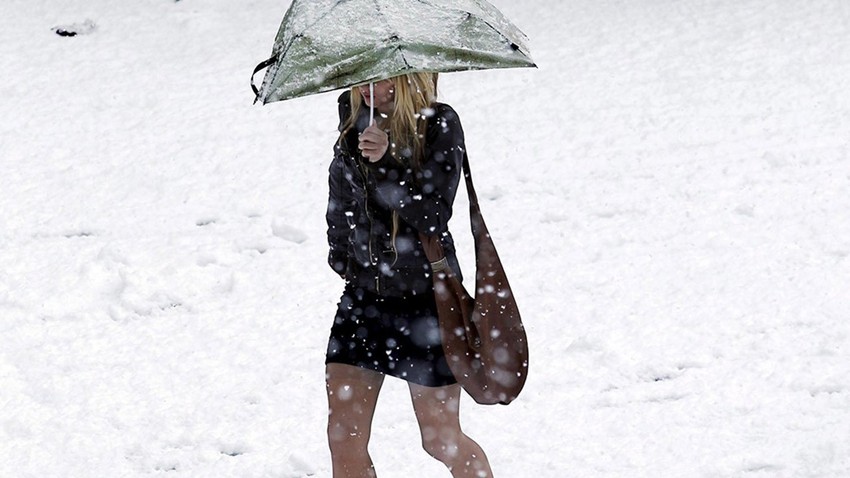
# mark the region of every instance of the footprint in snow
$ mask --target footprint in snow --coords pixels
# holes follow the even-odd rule
[[[317,472],[313,463],[315,461],[308,457],[299,453],[294,453],[289,456],[289,463],[296,472],[302,473],[308,476],[312,476]]]
[[[753,205],[745,204],[741,204],[734,209],[734,212],[739,215],[753,218],[755,215],[755,208]]]
[[[79,35],[85,35],[93,33],[97,27],[95,23],[89,19],[84,20],[86,21],[72,24],[53,27],[52,29],[57,35],[65,37],[73,37]]]
[[[482,191],[480,196],[487,200],[492,201],[498,200],[505,196],[506,192],[501,186],[497,185],[489,190]]]
[[[299,244],[303,243],[308,240],[308,235],[301,230],[290,225],[279,219],[275,219],[272,223],[272,229],[273,235],[287,241]]]
[[[69,239],[76,238],[86,238],[96,236],[96,233],[86,230],[81,230],[77,231],[70,231],[63,234],[64,237]]]
[[[251,451],[247,443],[238,440],[236,441],[218,441],[216,444],[220,454],[229,457],[238,457],[250,453]]]

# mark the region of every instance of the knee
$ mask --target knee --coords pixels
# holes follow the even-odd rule
[[[431,434],[423,434],[422,447],[431,456],[444,464],[449,465],[455,462],[459,455],[462,436],[454,433],[435,433]]]
[[[492,476],[489,467],[486,457],[480,447],[460,430],[447,429],[440,433],[423,433],[423,447],[428,454],[444,464],[451,470],[457,469],[462,471],[462,476],[471,476],[473,472],[476,476],[484,478]]]
[[[333,453],[359,453],[365,451],[369,444],[369,430],[362,427],[354,423],[338,420],[331,418],[328,421],[328,443]]]

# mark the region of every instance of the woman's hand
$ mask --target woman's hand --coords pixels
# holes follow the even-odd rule
[[[371,125],[359,136],[359,148],[364,156],[371,162],[376,162],[382,158],[387,151],[388,147],[388,135],[375,124],[374,120]]]

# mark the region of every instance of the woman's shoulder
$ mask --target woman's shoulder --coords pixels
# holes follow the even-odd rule
[[[347,120],[351,113],[350,90],[345,90],[338,98],[338,104],[339,122],[338,129],[341,133]]]
[[[428,129],[434,133],[441,133],[454,132],[462,137],[463,133],[460,118],[458,114],[453,107],[445,103],[434,103],[431,108],[427,111],[429,127]]]
[[[435,102],[431,108],[431,112],[433,117],[450,117],[454,119],[458,117],[457,113],[451,105],[445,103]]]

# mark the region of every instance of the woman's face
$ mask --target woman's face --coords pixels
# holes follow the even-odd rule
[[[374,83],[374,98],[370,97],[370,88],[368,83],[357,87],[367,106],[372,106],[381,113],[390,114],[394,107],[394,86],[392,80],[382,80]]]

